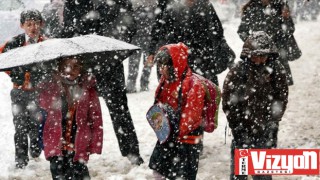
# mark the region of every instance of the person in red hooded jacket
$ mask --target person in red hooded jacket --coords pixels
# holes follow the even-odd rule
[[[205,90],[199,78],[193,74],[187,63],[188,57],[188,47],[182,43],[171,44],[161,47],[155,57],[155,60],[160,68],[161,78],[157,89],[155,102],[167,105],[173,109],[175,115],[169,117],[172,128],[171,134],[168,140],[161,144],[157,142],[150,159],[149,167],[154,170],[155,178],[163,178],[174,179],[181,178],[191,180],[196,179],[196,174],[197,174],[200,151],[202,144],[203,129],[201,125],[202,123],[202,115],[204,103]]]
[[[53,179],[90,179],[89,172],[86,164],[89,159],[89,154],[101,154],[103,139],[103,129],[101,109],[95,85],[96,83],[94,76],[84,73],[80,57],[68,57],[62,59],[59,63],[57,72],[52,74],[52,78],[38,85],[39,97],[39,105],[44,115],[43,130],[43,140],[44,152],[46,159],[50,161],[50,168]]]

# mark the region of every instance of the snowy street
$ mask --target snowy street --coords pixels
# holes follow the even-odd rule
[[[320,35],[320,21],[299,22],[296,25],[295,37],[303,54],[301,58],[290,63],[295,85],[289,87],[289,103],[283,119],[280,124],[280,129],[278,137],[278,148],[320,149],[320,131],[316,129],[320,126]],[[157,86],[155,68],[153,68],[150,80],[149,91],[131,94],[127,94],[131,113],[134,123],[140,145],[140,153],[145,162],[140,166],[134,166],[129,162],[127,158],[121,156],[118,145],[107,108],[102,98],[100,100],[102,107],[104,124],[104,138],[103,151],[102,155],[91,155],[88,165],[92,180],[147,180],[152,179],[152,171],[148,168],[149,159],[156,141],[156,136],[146,120],[145,115],[148,110],[153,103],[154,99],[154,92]],[[24,169],[15,170],[14,161],[14,143],[13,138],[14,132],[14,128],[12,120],[11,107],[10,92],[12,84],[8,76],[4,73],[0,73],[0,97],[1,101],[0,112],[0,125],[1,129],[0,134],[0,180],[14,179],[19,180],[46,180],[51,179],[49,165],[49,161],[45,160],[43,153],[40,157],[40,161],[30,160],[29,165]],[[230,147],[231,137],[227,131],[226,144],[225,143],[225,136],[226,118],[220,106],[219,117],[219,126],[212,134],[205,133],[204,138],[204,151],[199,164],[197,179],[202,180],[216,180],[229,179],[230,165]],[[224,34],[228,43],[235,52],[238,60],[242,46],[242,42],[236,32],[240,21],[239,19],[232,19],[224,24]],[[274,176],[274,179],[320,179],[320,176],[316,177],[312,176]],[[227,70],[219,75],[220,86],[222,85],[227,72]],[[128,70],[128,59],[124,63],[126,74]],[[136,87],[140,87],[138,83]]]

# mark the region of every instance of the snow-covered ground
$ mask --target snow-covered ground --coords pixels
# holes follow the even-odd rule
[[[288,108],[280,125],[279,140],[278,144],[279,148],[315,148],[320,149],[320,131],[316,129],[320,126],[320,59],[320,21],[315,22],[297,22],[295,36],[303,54],[299,60],[290,63],[295,83],[290,89]],[[140,166],[134,166],[125,158],[121,156],[107,108],[101,98],[104,122],[104,138],[103,151],[102,155],[92,155],[88,165],[92,180],[137,180],[152,179],[152,172],[148,167],[148,162],[154,146],[156,142],[156,138],[154,133],[146,120],[145,115],[148,109],[153,104],[154,93],[157,82],[154,68],[151,77],[150,90],[147,92],[141,92],[134,94],[128,94],[129,105],[139,141],[141,154],[146,162]],[[31,159],[26,169],[21,170],[14,169],[14,144],[13,140],[14,128],[12,120],[10,95],[11,83],[6,74],[0,72],[0,101],[0,125],[1,129],[0,134],[0,180],[9,179],[34,180],[44,180],[51,179],[49,167],[49,163],[42,154],[39,163]],[[225,145],[225,134],[226,118],[220,106],[219,123],[219,128],[210,134],[205,134],[204,141],[204,151],[199,164],[199,169],[197,179],[201,180],[228,179],[229,175],[230,143],[232,137],[227,135]],[[242,43],[236,32],[239,24],[239,19],[234,19],[224,24],[226,39],[238,56],[241,50]],[[320,176],[274,176],[274,179],[320,179]],[[227,70],[218,76],[221,85],[227,72]],[[127,70],[127,62],[126,60],[124,63]]]

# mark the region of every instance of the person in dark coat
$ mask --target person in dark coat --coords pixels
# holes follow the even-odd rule
[[[231,145],[231,172],[230,179],[246,179],[246,176],[234,175],[234,149],[238,149],[259,148],[264,149],[277,147],[277,135],[280,121],[286,109],[288,98],[288,86],[286,82],[286,75],[283,66],[276,60],[278,53],[273,43],[272,39],[266,32],[258,31],[250,35],[244,43],[240,58],[241,58],[237,65],[230,70],[225,79],[223,87],[222,104],[223,110],[227,117],[228,122],[232,132],[233,138]],[[252,179],[271,179],[271,176],[257,176]]]
[[[279,50],[280,59],[279,57],[279,59],[281,63],[284,67],[287,72],[287,76],[288,83],[289,85],[293,85],[293,80],[291,70],[289,65],[289,61],[293,61],[301,57],[302,53],[296,41],[294,36],[295,26],[292,18],[291,17],[291,12],[289,7],[287,3],[283,3],[281,9],[280,24],[282,28],[281,29],[275,36],[276,36],[276,44]]]
[[[58,38],[61,36],[63,28],[63,13],[64,1],[62,0],[51,0],[50,3],[44,5],[44,7],[42,11],[42,13],[45,23],[45,25],[43,29],[43,32],[47,37],[52,38]]]
[[[96,1],[78,0],[77,3],[73,0],[67,0],[65,3],[64,16],[65,28],[64,37],[70,37],[80,35],[95,33],[105,36],[111,37],[125,41],[130,42],[136,30],[132,13],[133,11],[131,2],[128,0],[116,0],[113,4],[109,4],[105,1]],[[102,64],[93,68],[93,73],[97,80],[97,87],[99,96],[103,97],[108,107],[116,136],[118,140],[119,146],[122,156],[128,157],[132,164],[140,165],[143,161],[140,155],[139,148],[139,144],[130,112],[128,106],[125,85],[124,69],[123,64],[119,62],[120,63]]]
[[[47,160],[50,161],[50,168],[53,180],[70,179],[76,179],[81,180],[90,179],[87,163],[91,154],[101,154],[103,143],[103,128],[101,108],[96,88],[96,82],[94,76],[86,72],[83,66],[83,60],[79,57],[69,57],[63,58],[59,61],[58,70],[53,72],[51,78],[48,78],[37,86],[37,90],[39,93],[39,106],[43,114],[47,114],[42,118],[43,124],[43,138],[44,154]]]
[[[202,123],[202,113],[204,106],[205,89],[200,79],[194,74],[192,72],[188,65],[188,47],[182,43],[176,44],[169,44],[160,48],[155,58],[160,68],[161,76],[160,82],[155,94],[155,102],[167,105],[172,109],[171,114],[169,117],[172,130],[167,141],[161,144],[157,140],[157,142],[150,158],[149,167],[154,170],[155,178],[163,179],[165,178],[173,180],[178,179],[195,180],[197,175],[200,152],[202,145],[203,130]]]
[[[13,88],[10,93],[12,102],[12,107],[13,121],[15,128],[14,140],[15,144],[15,162],[17,168],[24,168],[29,163],[28,149],[30,148],[30,154],[32,158],[38,158],[42,151],[39,144],[38,133],[38,128],[39,124],[37,120],[37,113],[36,109],[38,102],[37,103],[36,93],[34,89],[37,84],[42,78],[42,74],[37,68],[27,67],[21,67],[17,68],[14,68],[8,73],[13,83]],[[25,32],[14,37],[1,48],[3,53],[16,48],[40,42],[46,40],[47,38],[41,34],[41,29],[44,24],[41,14],[38,10],[32,9],[21,12],[20,19],[20,26]],[[30,139],[30,146],[28,145],[29,143],[28,136]]]
[[[287,49],[283,48],[288,42],[288,36],[293,36],[294,29],[294,25],[291,16],[283,17],[282,9],[284,5],[281,0],[250,0],[243,8],[243,13],[241,18],[241,22],[238,29],[238,33],[241,38],[244,42],[250,34],[255,31],[265,31],[269,35],[270,35],[279,51],[280,54],[279,60],[284,67],[287,74],[288,85],[293,85],[293,80],[290,68],[288,62],[287,56],[283,56],[288,52],[280,52],[284,50],[287,51]]]
[[[148,89],[150,73],[151,73],[151,67],[146,64],[146,51],[148,47],[150,41],[150,37],[151,25],[154,18],[155,5],[148,1],[144,1],[139,3],[138,3],[136,8],[134,8],[134,17],[136,22],[137,30],[136,34],[133,37],[131,43],[138,46],[142,48],[142,50],[138,50],[136,53],[132,54],[129,58],[129,68],[127,82],[126,87],[127,93],[132,93],[137,92],[136,87],[136,82],[138,75],[140,61],[142,57],[143,63],[143,67],[141,76],[140,81],[140,91],[147,91]]]
[[[222,25],[212,4],[207,0],[190,0],[183,2],[172,2],[167,5],[163,13],[161,20],[157,20],[161,23],[154,23],[151,36],[152,37],[148,52],[149,53],[148,62],[152,63],[157,47],[166,44],[182,42],[186,44],[190,48],[190,52],[188,60],[189,65],[193,72],[202,75],[216,84],[218,84],[217,75],[227,68],[227,62],[223,68],[218,58],[223,54],[219,54],[215,51],[224,40]]]

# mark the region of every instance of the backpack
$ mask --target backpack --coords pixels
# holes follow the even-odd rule
[[[218,116],[219,106],[221,98],[221,92],[218,86],[209,80],[199,75],[195,74],[194,75],[199,79],[200,79],[205,90],[205,99],[203,112],[202,114],[203,118],[203,122],[202,126],[205,132],[211,133],[212,132],[217,128],[218,124]]]

